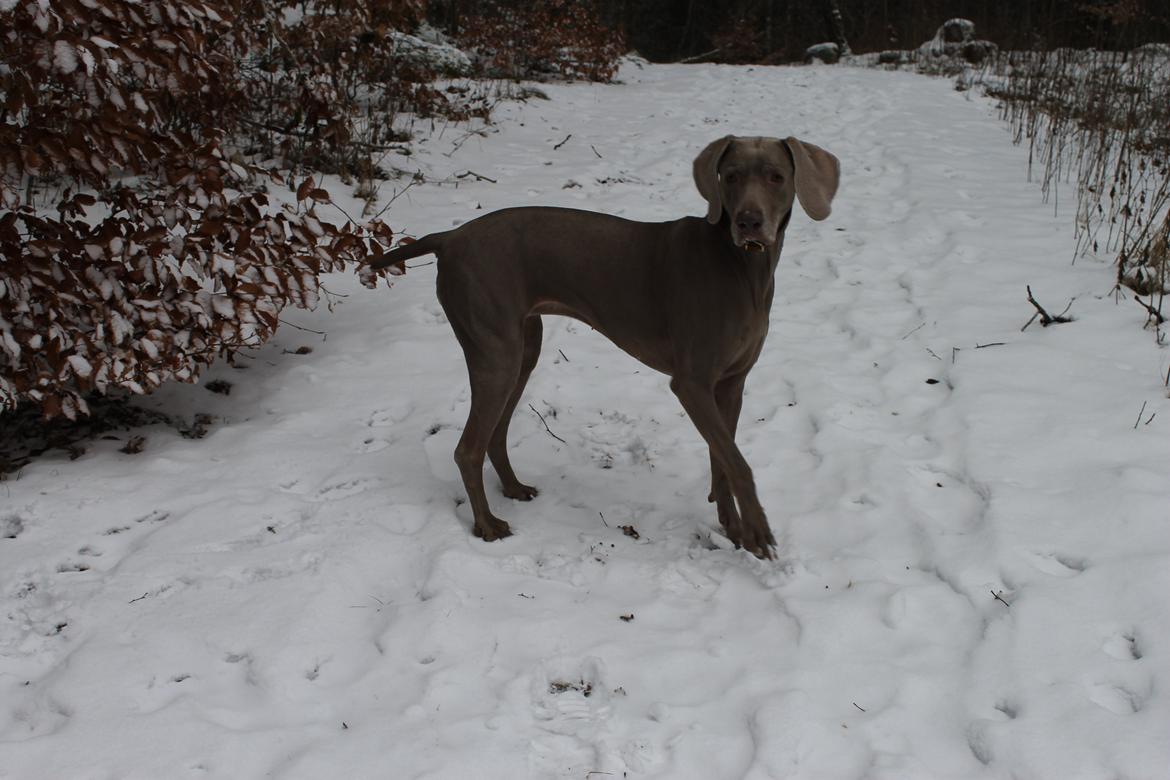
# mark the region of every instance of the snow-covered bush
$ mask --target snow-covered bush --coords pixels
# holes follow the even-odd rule
[[[227,132],[239,124],[249,93],[237,65],[252,42],[243,3],[226,0],[98,0],[76,3],[9,0],[0,4],[0,411],[26,401],[40,405],[46,417],[86,414],[85,394],[120,389],[145,394],[168,380],[192,381],[211,360],[263,342],[274,332],[284,305],[313,306],[318,294],[317,274],[382,251],[391,238],[385,226],[330,225],[313,210],[329,196],[308,178],[299,183],[296,206],[277,207],[268,201],[266,186],[280,178],[251,164],[228,141]]]
[[[467,56],[453,47],[428,42],[402,31],[416,29],[423,19],[425,4],[419,0],[332,0],[327,3],[307,3],[302,0],[232,0],[240,5],[240,25],[248,30],[248,43],[240,64],[241,113],[238,130],[252,142],[252,152],[276,158],[284,168],[304,168],[366,179],[378,175],[376,161],[390,144],[405,140],[393,120],[404,112],[423,117],[439,116],[457,120],[488,115],[487,96],[474,92],[443,92],[433,84],[436,77],[465,73],[471,65]]]

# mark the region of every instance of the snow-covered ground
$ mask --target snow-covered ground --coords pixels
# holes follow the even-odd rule
[[[501,107],[498,126],[481,138],[454,126],[393,163],[441,178],[470,170],[498,181],[416,186],[393,205],[389,222],[421,235],[510,204],[566,204],[654,221],[703,212],[689,169],[701,146],[724,134],[796,135],[833,151],[843,162],[842,190],[826,223],[795,215],[780,266],[770,339],[749,381],[739,437],[786,555],[772,563],[726,547],[709,503],[706,447],[661,378],[574,321],[546,317],[544,353],[512,428],[514,464],[543,493],[529,505],[504,499],[489,468],[489,499],[516,534],[492,545],[476,540],[451,456],[469,401],[462,356],[433,295],[434,265],[420,265],[388,290],[364,291],[351,274],[328,279],[337,307],[284,317],[327,338],[289,327],[239,370],[220,365],[207,376],[233,382],[230,396],[173,386],[144,402],[174,414],[211,413],[219,420],[203,441],[152,428],[143,454],[120,454],[121,441],[98,441],[83,458],[43,457],[0,486],[0,778],[802,778],[1170,778],[1170,411],[1163,382],[1168,357],[1142,329],[1141,308],[1109,297],[1112,269],[1091,259],[1071,266],[1072,229],[1025,179],[1026,149],[1015,148],[987,102],[915,75],[838,68],[626,67],[623,86],[544,86],[551,99]],[[1073,324],[1027,328],[1026,283],[1050,310],[1072,304]]]

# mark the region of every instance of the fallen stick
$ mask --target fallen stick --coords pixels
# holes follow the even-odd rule
[[[1150,319],[1154,320],[1155,325],[1161,325],[1166,321],[1160,310],[1161,309],[1155,309],[1153,306],[1142,301],[1135,295],[1134,300],[1148,312],[1149,316],[1147,320],[1147,325]],[[1151,296],[1151,302],[1153,299]]]
[[[1037,302],[1033,295],[1029,285],[1026,285],[1027,300],[1035,307],[1037,311],[1021,329],[1021,333],[1039,316],[1042,327],[1046,327],[1052,324],[1069,322],[1072,320],[1063,315],[1071,308],[1072,300],[1060,315],[1052,316]]]
[[[473,177],[478,181],[486,181],[492,183],[498,183],[496,180],[470,170],[463,173],[454,175],[458,179],[463,179],[469,176]]]
[[[1143,401],[1143,403],[1133,427],[1134,431],[1138,428],[1147,405],[1147,402]]]
[[[566,441],[551,431],[544,416],[531,404],[529,404],[529,408],[536,414],[541,421],[549,435],[561,442],[567,445]]]

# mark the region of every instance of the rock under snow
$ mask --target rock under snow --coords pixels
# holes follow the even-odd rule
[[[937,59],[962,60],[974,64],[978,64],[998,50],[997,45],[990,41],[975,39],[975,26],[972,21],[960,18],[952,18],[941,25],[936,32],[934,37],[920,46],[917,51],[920,60]]]
[[[468,55],[453,45],[445,42],[435,43],[414,35],[391,30],[389,34],[394,42],[396,53],[411,61],[448,75],[468,75],[472,69],[472,64]]]
[[[840,50],[838,44],[831,42],[824,42],[809,47],[805,53],[805,61],[810,63],[814,61],[819,61],[828,64],[836,63],[840,57]]]

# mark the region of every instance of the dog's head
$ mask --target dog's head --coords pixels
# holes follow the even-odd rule
[[[738,247],[761,251],[775,246],[795,199],[799,201],[805,212],[816,221],[828,218],[839,181],[839,163],[836,157],[823,149],[794,138],[743,137],[725,136],[707,146],[694,161],[694,179],[699,192],[708,202],[707,221],[718,225],[725,212],[729,219],[732,242]]]

